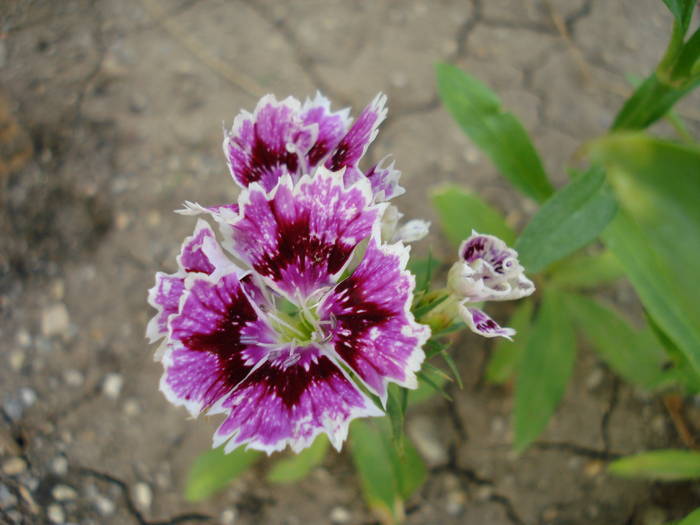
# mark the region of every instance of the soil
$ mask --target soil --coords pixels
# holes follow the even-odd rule
[[[363,502],[349,456],[333,454],[299,484],[275,486],[264,483],[266,460],[208,501],[192,505],[182,497],[186,473],[194,458],[209,447],[215,418],[192,421],[157,391],[161,369],[143,335],[152,312],[144,300],[157,270],[173,271],[180,240],[192,231],[193,220],[170,213],[188,199],[209,205],[233,200],[237,194],[221,152],[221,122],[228,126],[241,108],[251,109],[263,93],[304,98],[320,90],[338,106],[351,105],[356,112],[380,90],[389,94],[390,114],[369,154],[371,161],[393,154],[408,192],[398,202],[406,215],[437,221],[429,203],[429,189],[444,181],[469,186],[506,214],[512,225],[522,225],[535,207],[513,190],[451,120],[436,99],[433,67],[440,60],[457,64],[493,87],[530,131],[556,184],[563,184],[579,144],[604,132],[629,89],[625,74],[646,75],[662,55],[672,20],[660,0],[527,0],[417,1],[263,0],[7,0],[0,4],[0,246],[0,522],[105,524],[226,523],[249,524],[374,523]],[[619,381],[584,347],[562,407],[538,442],[520,457],[510,452],[512,388],[486,385],[481,376],[492,343],[466,335],[456,346],[454,354],[465,381],[464,390],[453,389],[454,405],[437,398],[413,411],[407,425],[431,465],[429,481],[407,504],[408,524],[531,525],[538,524],[653,525],[681,517],[700,502],[699,484],[656,484],[615,479],[605,474],[605,462],[622,454],[683,445],[662,402]],[[452,252],[436,229],[413,249],[450,259]],[[700,131],[697,95],[678,108],[693,132]],[[640,313],[629,288],[611,291],[618,304]],[[698,403],[690,400],[686,413],[698,431]],[[502,319],[509,309],[493,310]]]

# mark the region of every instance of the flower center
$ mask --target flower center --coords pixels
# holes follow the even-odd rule
[[[273,321],[273,325],[280,338],[280,343],[293,343],[300,346],[314,342],[321,342],[325,337],[322,328],[322,323],[316,310],[316,305],[303,304],[299,305],[282,298],[277,303],[277,311]]]

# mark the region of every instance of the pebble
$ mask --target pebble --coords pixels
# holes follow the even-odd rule
[[[40,510],[34,499],[32,495],[27,488],[23,485],[19,485],[18,488],[21,497],[28,507],[30,512],[33,514],[37,514]]]
[[[124,414],[129,417],[133,417],[139,414],[141,411],[139,403],[134,399],[129,399],[125,401],[123,408]]]
[[[4,474],[11,476],[17,475],[22,473],[26,470],[27,466],[26,461],[22,458],[18,457],[14,457],[6,460],[2,465],[2,470]]]
[[[15,350],[10,353],[9,358],[9,363],[11,368],[15,371],[19,371],[23,365],[25,361],[25,354],[19,350]]]
[[[604,463],[599,460],[593,460],[586,463],[584,467],[584,472],[586,476],[590,477],[594,477],[598,475],[603,471],[604,467]]]
[[[54,503],[48,506],[47,513],[48,518],[52,523],[56,523],[61,524],[65,522],[65,513],[63,509],[60,505]]]
[[[597,389],[601,385],[603,381],[605,376],[604,371],[600,368],[595,368],[588,376],[586,379],[586,386],[589,391],[593,391]]]
[[[457,490],[448,492],[446,499],[445,509],[447,513],[454,516],[459,514],[463,510],[466,499],[466,494],[462,491]]]
[[[30,346],[31,342],[31,337],[28,331],[24,329],[20,329],[17,333],[16,338],[17,343],[22,347],[26,348]]]
[[[61,484],[57,484],[52,490],[52,494],[53,498],[57,501],[70,501],[76,499],[77,493],[73,488],[67,485]]]
[[[643,511],[640,522],[643,525],[660,525],[664,524],[667,520],[666,512],[661,507],[651,506]]]
[[[62,455],[58,455],[52,460],[51,465],[51,469],[55,474],[59,476],[63,476],[67,473],[68,469],[68,461],[66,457]]]
[[[556,508],[550,507],[543,512],[542,517],[545,521],[551,521],[557,518],[558,514],[558,512]]]
[[[115,512],[116,506],[114,502],[105,496],[101,494],[97,494],[94,498],[94,502],[97,509],[99,513],[103,516],[110,516]]]
[[[64,380],[67,385],[73,387],[80,387],[84,382],[84,378],[83,374],[79,371],[74,369],[69,369],[64,372],[63,377]]]
[[[153,496],[151,487],[147,484],[143,482],[138,482],[134,487],[134,499],[137,506],[144,510],[148,510],[152,504],[152,500]]]
[[[35,391],[29,387],[25,387],[20,389],[20,397],[25,407],[31,407],[35,403],[37,399],[37,395]]]
[[[475,494],[475,498],[479,501],[487,501],[492,497],[493,493],[493,488],[490,486],[482,486],[477,489]]]
[[[6,485],[0,483],[0,508],[5,508],[17,505],[17,500],[14,494],[10,491]]]
[[[437,433],[437,428],[432,419],[424,416],[417,416],[409,421],[408,430],[411,437],[418,450],[425,459],[429,465],[433,466],[446,463],[448,460],[448,453],[446,448],[440,440]]]
[[[21,400],[13,396],[5,399],[3,403],[3,408],[5,412],[10,419],[14,421],[18,421],[22,417],[24,410],[24,405]]]
[[[228,509],[221,512],[220,520],[222,525],[234,525],[236,518],[236,511],[232,509]]]
[[[347,523],[351,520],[351,515],[349,511],[345,508],[341,506],[337,506],[332,509],[330,514],[330,518],[333,523],[344,524],[342,523]]]
[[[70,320],[68,312],[64,304],[58,303],[47,308],[42,312],[41,327],[42,334],[47,337],[55,335],[60,335],[67,334],[69,328]]]
[[[123,378],[121,374],[115,373],[108,373],[105,377],[102,387],[103,394],[111,399],[117,399],[120,395],[123,384]]]

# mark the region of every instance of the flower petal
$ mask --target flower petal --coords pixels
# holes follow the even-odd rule
[[[399,185],[399,181],[401,174],[400,170],[395,169],[395,162],[393,161],[386,167],[382,166],[386,158],[365,172],[365,176],[370,180],[375,197],[379,201],[383,201],[392,199],[405,193],[405,189]]]
[[[330,108],[330,101],[318,92],[313,100],[307,99],[301,111],[301,120],[305,127],[316,126],[315,141],[308,151],[307,156],[307,172],[311,172],[320,163],[334,150],[344,136],[350,126],[349,109],[345,109],[337,112],[332,112]]]
[[[378,127],[386,117],[387,111],[385,104],[387,99],[386,95],[379,93],[372,102],[359,115],[345,135],[340,141],[326,161],[325,166],[334,172],[346,167],[351,167],[356,165],[378,133]]]
[[[185,405],[192,415],[197,415],[214,404],[242,381],[267,354],[267,348],[261,345],[274,342],[274,333],[250,301],[236,272],[212,278],[198,275],[188,277],[179,312],[170,321],[171,332],[168,351],[164,359],[165,373],[161,381],[161,388],[171,402],[177,405]]]
[[[524,268],[519,264],[517,252],[506,245],[502,240],[490,235],[484,235],[473,232],[471,236],[463,242],[459,249],[459,259],[450,270],[448,277],[448,288],[460,298],[473,302],[519,299],[534,292],[534,285],[524,274]]]
[[[178,311],[179,301],[184,289],[184,279],[176,274],[169,275],[159,271],[156,275],[156,284],[148,291],[148,303],[157,310],[156,314],[148,323],[146,335],[150,342],[153,343],[168,334],[168,319]]]
[[[229,452],[242,445],[269,453],[282,450],[288,445],[296,452],[308,447],[321,432],[325,433],[338,451],[347,436],[350,421],[357,417],[382,416],[383,412],[349,380],[340,368],[318,348],[311,346],[305,348],[285,349],[278,352],[255,370],[230,396],[216,407],[212,412],[227,412],[228,416],[216,432],[214,438],[214,447],[226,442],[225,452]]]
[[[512,340],[512,336],[516,333],[514,329],[506,327],[502,328],[492,319],[482,311],[476,308],[470,308],[460,304],[459,307],[459,314],[469,328],[473,332],[488,338],[497,337],[503,337]]]
[[[272,189],[283,174],[296,174],[300,166],[299,149],[305,141],[307,147],[312,147],[308,134],[302,134],[302,124],[299,116],[300,102],[292,97],[279,101],[272,95],[267,95],[259,101],[253,114],[243,111],[235,119],[231,131],[226,133],[223,146],[232,176],[243,188],[254,182],[259,182],[268,191]]]
[[[313,176],[305,176],[294,186],[290,177],[283,177],[270,195],[257,185],[253,185],[240,196],[240,217],[230,225],[222,225],[224,235],[232,240],[232,245],[227,245],[233,254],[250,264],[254,270],[291,298],[306,297],[320,288],[332,284],[343,270],[356,246],[371,233],[373,224],[382,210],[381,205],[371,205],[371,189],[365,180],[349,188],[343,187],[342,172],[333,173],[320,167]]]
[[[324,301],[319,310],[321,318],[336,324],[330,339],[336,353],[384,403],[387,393],[387,383],[391,381],[408,388],[416,388],[415,373],[420,367],[424,358],[422,347],[429,337],[430,331],[428,327],[416,322],[410,310],[415,283],[413,275],[405,269],[409,250],[401,244],[379,245],[377,234],[370,239],[364,258],[352,275],[338,284]]]
[[[192,235],[186,238],[182,245],[178,260],[179,269],[175,274],[156,273],[156,285],[150,289],[148,295],[148,303],[157,310],[157,314],[151,319],[147,327],[147,337],[151,343],[156,341],[168,333],[168,321],[171,316],[178,312],[179,302],[184,289],[184,277],[190,272],[210,274],[217,269],[233,265],[224,254],[216,240],[214,232],[205,221],[199,220]],[[160,352],[155,356],[159,360]]]

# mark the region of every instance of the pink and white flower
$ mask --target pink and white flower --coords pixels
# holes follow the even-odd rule
[[[245,186],[235,206],[207,209],[191,205],[189,211],[211,213],[220,225],[227,256],[207,223],[200,219],[193,235],[184,242],[175,274],[156,274],[156,284],[149,293],[149,302],[158,310],[147,331],[152,342],[164,337],[162,392],[175,404],[185,406],[192,415],[222,413],[226,417],[213,438],[228,451],[242,445],[269,453],[289,447],[298,452],[324,432],[338,450],[346,437],[351,419],[384,414],[365,391],[377,396],[383,407],[389,382],[413,389],[424,357],[422,347],[429,336],[429,328],[416,322],[410,311],[415,279],[406,269],[409,249],[401,243],[387,244],[381,238],[380,223],[387,204],[377,200],[371,177],[362,176],[348,183],[347,171],[356,168],[357,147],[348,147],[341,156],[339,148],[359,136],[371,138],[373,124],[348,129],[342,113],[330,113],[326,105],[306,106],[296,114],[292,103],[277,103],[265,98],[255,111],[259,119],[241,118],[229,158],[235,178]],[[261,143],[278,147],[269,136],[283,132],[294,140],[296,161],[282,152],[271,162],[253,158]],[[336,165],[342,157],[348,164]]]
[[[500,327],[495,321],[473,304],[488,301],[500,301],[520,299],[533,293],[535,289],[533,282],[524,275],[524,268],[519,264],[517,252],[508,246],[499,238],[489,235],[483,235],[473,231],[471,236],[462,243],[458,251],[458,261],[454,263],[448,274],[448,288],[459,303],[459,315],[472,331],[486,337],[505,337],[509,339],[516,333],[513,329]]]

